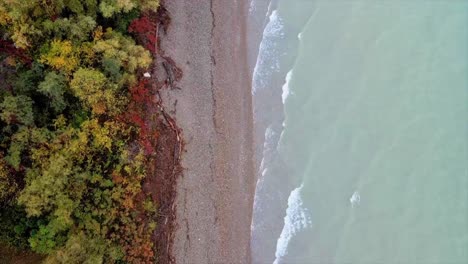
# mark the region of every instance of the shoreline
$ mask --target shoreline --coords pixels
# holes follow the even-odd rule
[[[182,89],[162,90],[161,94],[165,108],[171,111],[183,133],[186,151],[182,156],[183,172],[177,183],[176,208],[176,227],[172,248],[172,254],[176,263],[249,263],[251,258],[250,249],[250,233],[256,177],[253,138],[253,119],[251,85],[251,75],[249,71],[247,53],[247,2],[242,0],[228,1],[199,0],[194,3],[181,0],[174,0],[163,4],[171,16],[171,26],[160,42],[164,55],[170,57],[183,72],[183,77],[175,84]]]

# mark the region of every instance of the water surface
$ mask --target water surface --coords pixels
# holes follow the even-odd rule
[[[283,115],[279,118],[282,123],[273,137],[271,129],[265,145],[274,153],[276,162],[264,160],[260,173],[253,224],[253,260],[258,262],[269,261],[279,263],[468,263],[468,24],[468,1],[409,1],[387,0],[325,1],[284,0],[279,2],[270,17],[276,24],[277,31],[270,31],[262,44],[275,46],[278,54],[269,53],[272,73],[261,75],[262,69],[257,62],[257,84],[254,88],[257,111],[267,115],[264,101],[284,102]],[[258,96],[266,89],[280,89],[281,98]],[[260,85],[281,74],[282,86]],[[266,244],[276,245],[267,252],[254,251]],[[276,201],[269,210],[264,208],[272,201]],[[274,144],[268,145],[268,138],[274,138]]]

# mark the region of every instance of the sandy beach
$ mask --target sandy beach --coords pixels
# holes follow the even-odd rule
[[[245,17],[247,10],[247,2],[240,0],[221,1],[199,0],[192,1],[180,0],[172,0],[165,3],[172,21],[168,32],[161,41],[161,48],[167,56],[171,57],[183,72],[183,77],[176,85],[181,88],[165,91],[163,96],[167,109],[171,110],[181,129],[186,143],[185,152],[182,159],[183,173],[177,185],[176,210],[177,226],[172,250],[176,263],[250,263],[250,229],[255,182],[253,144],[251,82],[247,58]]]

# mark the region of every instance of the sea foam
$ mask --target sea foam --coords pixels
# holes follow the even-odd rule
[[[277,241],[277,245],[275,254],[276,260],[272,263],[277,264],[281,263],[283,257],[286,256],[290,240],[299,232],[304,229],[311,227],[312,223],[311,216],[307,208],[303,206],[303,201],[301,197],[301,192],[303,185],[293,190],[290,195],[288,199],[288,207],[286,211],[286,215],[284,219],[284,226],[282,230],[281,234]]]
[[[262,40],[260,44],[259,51],[256,64],[254,69],[252,91],[254,95],[258,89],[267,88],[268,86],[267,81],[272,79],[273,75],[279,72],[280,68],[279,53],[279,45],[278,40],[284,38],[284,24],[277,11],[274,10],[269,17],[269,21],[264,30]]]
[[[300,32],[297,37],[298,37],[299,40],[302,40],[302,36],[303,34],[304,33]]]
[[[282,87],[282,101],[284,105],[286,101],[286,100],[291,93],[290,90],[289,85],[292,75],[292,70],[290,70],[287,74],[285,79],[285,83]]]
[[[263,148],[263,157],[261,161],[260,167],[261,175],[258,179],[256,185],[256,189],[257,190],[259,189],[263,182],[267,173],[268,173],[268,168],[264,157],[267,156],[265,152],[269,151],[272,147],[273,146],[269,146],[273,143],[272,140],[273,138],[275,133],[271,125],[266,129],[265,134],[265,138]],[[253,205],[254,211],[255,211],[261,208],[259,208],[258,193],[256,191],[254,196],[254,201]],[[252,223],[251,229],[254,229],[253,220]]]

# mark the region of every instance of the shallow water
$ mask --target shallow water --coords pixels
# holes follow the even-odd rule
[[[336,0],[324,1],[282,0],[270,16],[270,26],[262,45],[273,47],[262,53],[261,47],[254,80],[254,101],[258,120],[265,120],[269,100],[284,105],[283,115],[268,119],[272,124],[266,134],[264,158],[259,174],[252,227],[253,262],[298,263],[468,263],[468,72],[468,1],[404,1]],[[272,80],[279,77],[282,81],[280,86]]]

